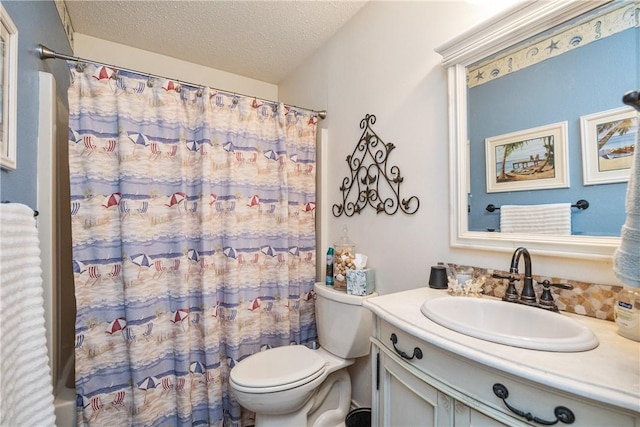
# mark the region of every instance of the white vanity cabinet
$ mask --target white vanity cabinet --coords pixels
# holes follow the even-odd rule
[[[364,305],[376,315],[372,337],[372,426],[410,426],[541,426],[546,424],[601,427],[640,427],[640,344],[618,337],[610,322],[585,319],[600,341],[599,348],[585,352],[559,353],[523,349],[492,343],[455,332],[434,323],[420,313],[420,305],[436,291],[421,289],[371,298]],[[522,414],[512,413],[507,404]],[[494,388],[505,398],[497,397]]]

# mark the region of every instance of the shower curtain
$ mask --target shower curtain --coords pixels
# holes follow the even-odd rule
[[[69,90],[69,154],[74,275],[77,308],[75,354],[78,425],[133,426],[250,425],[252,414],[244,413],[234,398],[227,379],[235,363],[258,351],[283,345],[312,343],[316,338],[313,292],[315,273],[315,165],[316,113],[283,105],[93,64],[68,62],[72,80]]]

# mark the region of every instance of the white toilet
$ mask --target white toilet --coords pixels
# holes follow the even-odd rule
[[[344,426],[344,420],[350,409],[351,399],[351,381],[346,368],[354,363],[354,358],[366,356],[370,353],[370,338],[372,331],[372,313],[362,307],[363,299],[377,295],[356,296],[316,283],[314,287],[316,296],[315,307],[319,349],[312,350],[302,345],[283,346],[254,354],[236,364],[230,374],[230,382],[233,392],[241,406],[256,413],[255,423],[256,427],[271,426],[277,427],[292,426]]]

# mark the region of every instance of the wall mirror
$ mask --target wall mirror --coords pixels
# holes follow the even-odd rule
[[[624,220],[624,202],[627,186],[625,176],[589,173],[589,157],[583,146],[588,147],[589,128],[622,116],[631,117],[633,125],[627,136],[633,136],[638,130],[638,116],[621,102],[625,91],[640,89],[640,1],[630,1],[545,1],[523,2],[437,48],[448,71],[451,210],[450,242],[452,246],[487,250],[510,251],[523,244],[532,252],[576,258],[609,259],[620,242],[619,232]],[[496,164],[488,162],[485,150],[491,137],[505,136],[508,143],[525,140],[517,136],[557,131],[562,130],[562,139],[556,135],[557,156],[556,171],[567,174],[555,187],[545,188],[545,181],[541,180],[531,188],[489,183],[490,176],[495,177]],[[488,212],[486,205],[569,203],[585,199],[589,201],[590,209],[571,209],[572,236],[517,233],[501,233],[499,227],[499,211]],[[537,160],[523,151],[521,160]],[[593,144],[597,158],[598,145],[596,140]]]

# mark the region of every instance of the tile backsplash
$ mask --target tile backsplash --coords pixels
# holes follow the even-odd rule
[[[533,274],[534,288],[538,297],[543,291],[542,285],[536,284],[546,279],[553,283],[570,285],[574,288],[569,290],[550,288],[559,309],[563,311],[610,321],[614,321],[613,309],[616,296],[624,287],[616,285],[605,285],[564,279],[557,277],[537,275]],[[498,279],[491,277],[495,273],[508,276],[508,271],[460,265],[449,263],[449,265],[455,268],[469,267],[473,268],[473,277],[478,278],[484,276],[486,280],[483,288],[483,294],[503,298],[509,281],[505,279]],[[515,283],[520,294],[523,285],[521,280]]]

